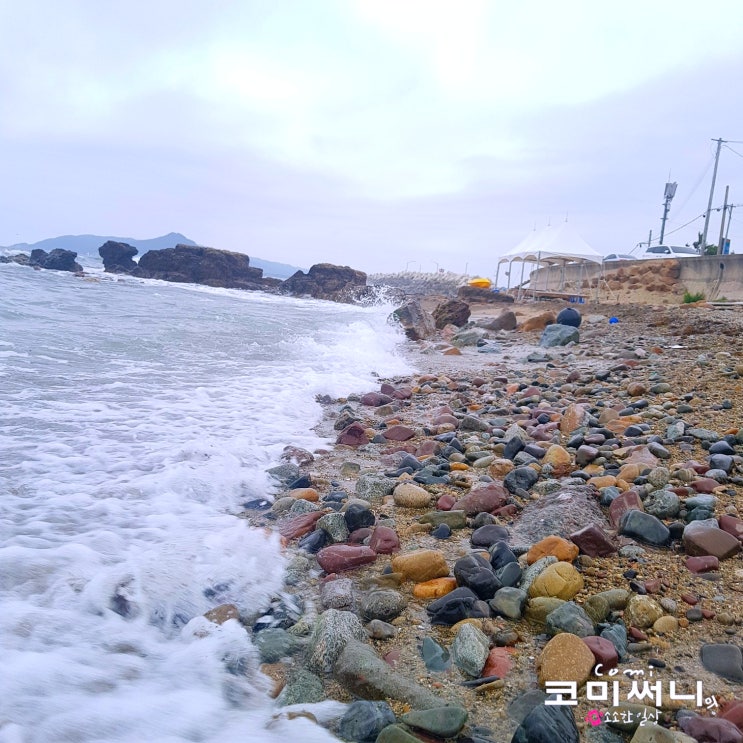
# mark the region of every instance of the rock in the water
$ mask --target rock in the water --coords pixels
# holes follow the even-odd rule
[[[194,283],[217,287],[255,290],[264,288],[262,269],[251,267],[249,257],[245,254],[206,247],[178,244],[173,248],[151,250],[143,254],[132,274],[139,277],[157,279],[166,281]]]
[[[571,706],[548,706],[544,704],[537,704],[527,715],[516,730],[510,743],[571,743],[580,743],[580,737]]]
[[[298,271],[280,285],[279,292],[295,296],[309,296],[319,299],[350,303],[366,295],[366,273],[348,267],[324,263],[312,265],[306,274],[302,271]]]
[[[326,698],[322,682],[317,676],[304,669],[300,668],[296,673],[292,675],[276,700],[277,706],[285,706],[297,704],[308,704],[321,702]]]
[[[29,259],[28,266],[37,267],[49,270],[53,270],[73,272],[82,272],[82,266],[76,262],[77,253],[73,251],[58,248],[54,249],[48,253],[42,249],[38,248],[32,250]]]
[[[425,339],[433,336],[436,332],[436,328],[435,321],[432,315],[422,307],[421,303],[417,300],[410,300],[393,312],[391,316],[401,325],[408,339],[416,341]]]
[[[309,642],[307,663],[310,670],[317,673],[326,673],[330,672],[336,660],[347,643],[352,640],[362,640],[365,634],[359,618],[350,612],[328,609],[319,616]]]
[[[125,243],[113,241],[107,241],[97,250],[103,261],[105,271],[112,273],[131,273],[137,268],[137,264],[132,258],[139,253],[137,248]]]
[[[254,634],[253,638],[253,642],[258,649],[261,661],[264,663],[274,663],[287,656],[292,654],[297,648],[297,640],[285,630],[280,628],[267,628]]]
[[[334,676],[347,690],[363,699],[395,699],[409,704],[415,709],[429,709],[443,706],[442,701],[427,689],[397,674],[391,667],[375,654],[371,647],[351,638],[345,645],[334,666]]]
[[[340,723],[339,734],[344,740],[362,743],[375,743],[380,732],[386,727],[394,723],[396,719],[394,713],[387,702],[355,701],[349,706]]]

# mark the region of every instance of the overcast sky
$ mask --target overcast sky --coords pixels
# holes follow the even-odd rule
[[[498,256],[512,248],[534,228],[567,219],[599,253],[628,252],[650,232],[659,235],[664,183],[678,181],[667,233],[706,211],[717,136],[732,141],[722,148],[714,206],[722,205],[725,185],[731,185],[731,202],[743,204],[743,142],[743,107],[739,82],[743,77],[743,3],[737,0],[700,3],[687,0],[502,2],[497,0],[155,0],[112,3],[101,0],[0,0],[0,246],[60,235],[89,233],[147,238],[178,230],[199,243],[306,267],[317,262],[339,263],[368,271],[449,269],[493,276]],[[691,242],[704,225],[701,218],[666,238],[671,245]],[[730,232],[733,249],[743,253],[743,208],[734,211]],[[717,242],[721,215],[712,213],[708,241]]]

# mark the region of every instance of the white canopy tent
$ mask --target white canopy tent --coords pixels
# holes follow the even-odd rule
[[[497,287],[501,263],[509,263],[508,288],[511,289],[511,270],[514,262],[522,262],[520,287],[524,282],[524,271],[525,263],[536,263],[538,267],[545,265],[549,267],[556,265],[563,267],[569,263],[602,263],[603,257],[586,242],[568,222],[563,222],[555,226],[549,226],[531,233],[518,245],[499,259],[496,276]],[[531,290],[537,290],[534,285]]]

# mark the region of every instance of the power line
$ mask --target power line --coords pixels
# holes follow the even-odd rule
[[[742,158],[743,158],[743,154],[742,154],[738,152],[734,149],[733,148],[728,146],[729,145],[725,145],[725,148],[729,150],[738,156]]]
[[[668,235],[673,234],[681,230],[698,220],[705,217],[705,214],[701,214],[694,218],[688,222],[666,233]]]

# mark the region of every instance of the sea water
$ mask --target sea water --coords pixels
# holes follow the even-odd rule
[[[398,350],[403,336],[385,321],[390,307],[358,307],[254,293],[108,276],[99,271],[85,277],[0,264],[0,720],[0,741],[30,743],[53,741],[244,741],[329,740],[329,734],[306,719],[277,715],[248,634],[234,619],[217,628],[199,617],[218,603],[234,603],[246,614],[260,612],[281,589],[284,562],[276,539],[235,516],[245,501],[273,492],[265,470],[277,463],[286,444],[311,450],[327,443],[312,431],[323,413],[315,397],[378,389],[378,378],[411,371]]]

